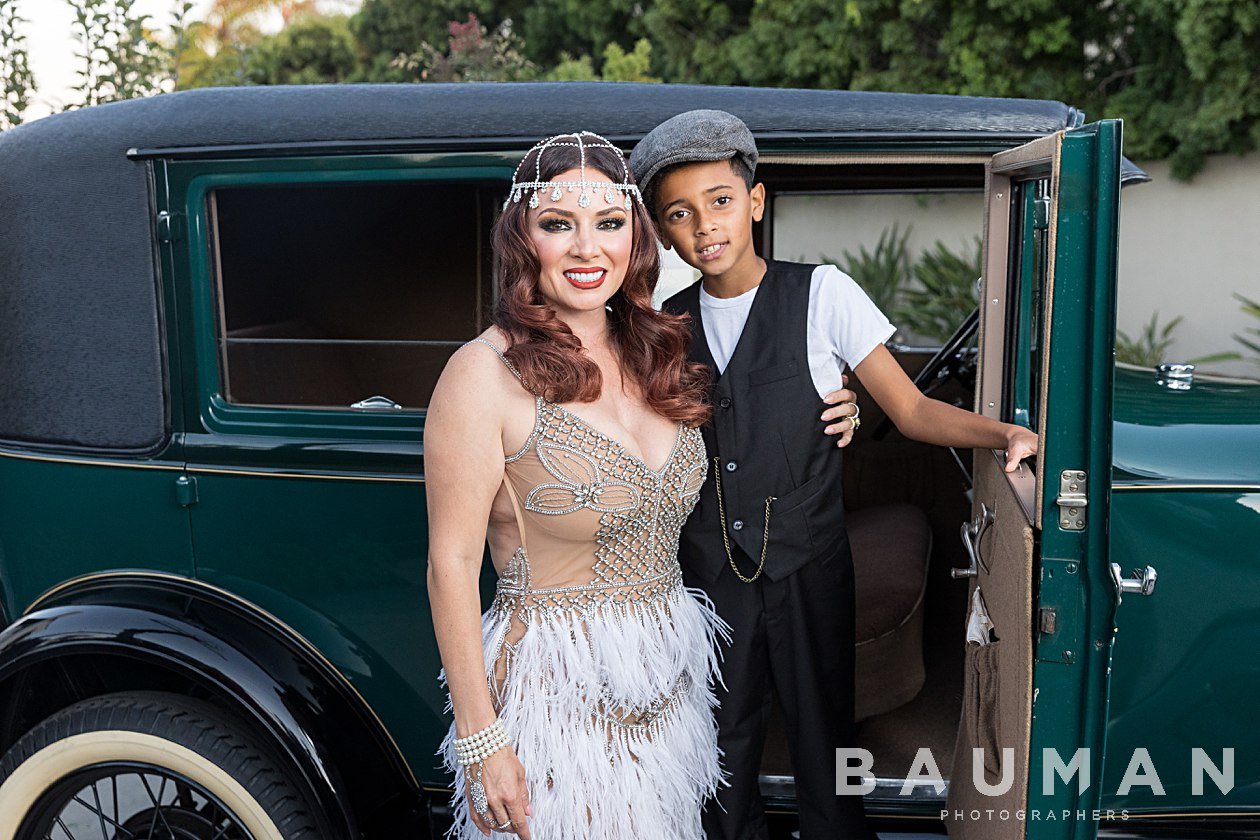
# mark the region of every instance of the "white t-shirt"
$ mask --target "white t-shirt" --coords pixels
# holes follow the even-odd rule
[[[807,339],[808,363],[812,380],[820,398],[842,387],[842,372],[861,363],[874,348],[888,340],[896,329],[852,278],[833,265],[820,265],[812,273],[808,304]],[[733,298],[717,298],[708,294],[702,285],[700,289],[701,316],[710,351],[720,373],[724,371],[737,345],[759,286]]]

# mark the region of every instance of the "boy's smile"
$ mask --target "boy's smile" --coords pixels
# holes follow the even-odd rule
[[[752,223],[761,219],[764,208],[764,187],[758,183],[750,190],[727,160],[683,164],[661,176],[654,190],[655,215],[666,246],[675,249],[684,260],[704,274],[706,289],[717,296],[728,297],[739,294],[757,284],[764,270],[764,264],[756,255],[752,245]]]

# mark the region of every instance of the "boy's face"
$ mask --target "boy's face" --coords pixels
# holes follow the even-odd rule
[[[756,259],[752,243],[752,222],[761,220],[764,209],[764,187],[759,183],[749,190],[740,176],[736,174],[728,160],[699,162],[680,166],[663,176],[655,188],[655,217],[666,246],[674,248],[685,261],[706,275],[721,275],[750,260]]]

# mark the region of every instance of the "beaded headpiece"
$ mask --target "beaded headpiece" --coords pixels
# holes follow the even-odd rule
[[[627,211],[632,208],[632,197],[642,200],[638,189],[631,181],[630,173],[622,152],[605,138],[588,131],[556,135],[540,142],[529,150],[515,171],[509,195],[504,204],[504,209],[512,202],[520,202],[525,194],[529,193],[528,206],[536,209],[540,204],[540,194],[548,190],[551,201],[559,201],[565,190],[571,193],[576,189],[580,190],[578,204],[584,208],[590,205],[592,195],[601,192],[606,203],[610,205],[621,201]],[[579,154],[579,181],[542,181],[541,176],[541,158],[546,151],[558,147],[577,147]],[[623,183],[612,183],[600,172],[594,173],[603,180],[593,181],[588,178],[586,157],[587,149],[606,148],[615,152],[623,167]],[[534,175],[532,180],[521,181],[521,168],[532,154]]]

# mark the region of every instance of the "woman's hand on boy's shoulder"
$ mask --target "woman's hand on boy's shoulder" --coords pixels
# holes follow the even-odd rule
[[[855,392],[847,388],[848,376],[842,374],[842,383],[845,387],[827,394],[823,401],[831,407],[822,412],[821,420],[830,423],[824,429],[825,434],[837,437],[836,444],[837,448],[844,448],[852,441],[854,433],[860,422],[858,418],[860,409],[857,405]]]

